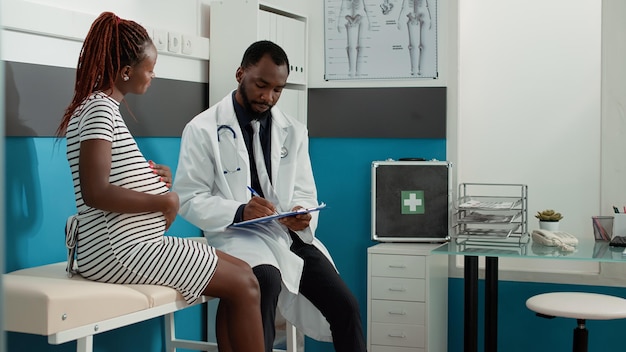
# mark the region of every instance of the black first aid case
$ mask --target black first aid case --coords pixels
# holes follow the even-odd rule
[[[449,240],[452,203],[451,178],[451,164],[446,161],[373,161],[371,170],[372,192],[371,205],[372,210],[371,239],[382,242],[444,242]]]

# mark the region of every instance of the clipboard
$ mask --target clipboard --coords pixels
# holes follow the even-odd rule
[[[322,202],[319,206],[308,208],[304,208],[293,211],[285,212],[263,217],[253,219],[232,224],[228,227],[242,227],[254,224],[267,222],[286,217],[291,216],[319,211],[325,208],[326,204]]]

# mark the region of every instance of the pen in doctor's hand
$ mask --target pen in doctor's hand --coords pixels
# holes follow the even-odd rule
[[[247,186],[247,187],[252,194],[253,196],[262,198],[260,194],[254,190],[251,186]],[[273,213],[274,215],[278,215],[278,213],[275,209]]]
[[[257,193],[251,186],[247,186],[247,187],[252,194],[252,195],[257,197],[261,197],[260,194]]]

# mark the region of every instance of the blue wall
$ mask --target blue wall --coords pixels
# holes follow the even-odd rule
[[[345,139],[313,138],[310,143],[310,151],[320,199],[330,206],[322,214],[317,235],[329,248],[341,273],[361,304],[363,326],[366,327],[366,249],[375,243],[370,239],[370,188],[371,161],[415,157],[445,160],[445,141],[422,139]],[[64,233],[65,219],[75,211],[70,173],[65,158],[65,146],[63,141],[56,143],[55,138],[30,138],[16,137],[6,139],[6,251],[4,259],[7,271],[65,260]],[[525,299],[537,293],[560,290],[574,290],[615,294],[626,298],[626,289],[601,287],[510,282],[502,281],[500,285],[499,349],[507,352],[568,350],[574,324],[572,320],[559,318],[550,320],[538,318],[525,307]],[[97,335],[94,340],[95,351],[123,352],[128,351],[163,351],[162,324],[159,318],[125,328]],[[449,297],[449,352],[462,351],[463,335],[463,280],[450,278]],[[602,322],[589,322],[591,351],[623,350],[623,343],[614,337],[626,330],[626,320]],[[180,140],[176,138],[139,138],[138,142],[146,157],[176,169]],[[75,351],[75,342],[57,346],[48,345],[45,337],[14,333],[8,333],[8,351]],[[202,309],[196,307],[176,314],[179,337],[194,339],[204,337],[206,326]],[[179,217],[170,230],[170,234],[187,237],[200,235],[200,231]],[[306,339],[306,352],[324,352],[333,350],[331,344]],[[532,336],[540,336],[540,343]],[[479,341],[482,350],[482,335]]]
[[[318,188],[318,198],[328,204],[328,208],[321,213],[317,236],[328,247],[343,278],[355,294],[361,305],[363,328],[366,329],[367,269],[367,248],[376,243],[371,240],[371,161],[409,157],[445,160],[445,140],[435,139],[353,139],[314,138],[310,142],[310,151],[314,174]],[[306,352],[333,351],[331,344],[307,339],[305,348]]]
[[[444,160],[445,156],[445,140],[390,139],[312,139],[310,147],[313,166],[321,200],[330,205],[321,218],[318,235],[330,250],[342,275],[361,303],[363,325],[366,325],[366,249],[374,243],[370,239],[370,166],[372,161],[414,156]],[[5,263],[7,271],[66,260],[63,231],[66,218],[75,212],[71,178],[65,155],[65,143],[52,138],[11,137],[6,139],[6,218],[7,230]],[[159,351],[163,350],[161,322],[157,319],[130,327],[97,335],[94,343],[96,351]],[[176,169],[180,142],[180,138],[137,138],[138,143],[147,158]],[[9,351],[27,350],[48,351],[73,351],[76,343],[67,343],[60,346],[49,346],[44,337],[13,333],[8,336]],[[187,338],[201,338],[207,326],[199,309],[192,308],[187,312],[177,312],[177,324],[181,336]],[[201,235],[199,230],[179,217],[168,233],[185,237]],[[307,340],[307,352],[333,350],[330,344]]]
[[[65,158],[65,143],[52,138],[8,137],[6,141],[6,211],[5,268],[7,272],[23,268],[57,262],[65,260],[64,229],[66,218],[75,212],[73,189],[69,167]],[[94,337],[94,351],[124,352],[137,351],[155,352],[164,350],[163,341],[163,328],[161,319],[154,319],[122,329],[103,333]],[[147,158],[159,163],[167,164],[175,171],[180,143],[180,138],[139,138],[137,142]],[[48,345],[47,337],[16,333],[7,333],[7,351],[75,352],[77,343],[69,342],[58,346]],[[180,338],[198,339],[205,335],[206,324],[201,307],[195,307],[176,313],[177,333]],[[183,219],[179,217],[170,228],[170,233],[184,237],[201,236],[200,231]]]
[[[500,281],[498,287],[498,351],[509,352],[549,352],[572,351],[573,330],[576,326],[576,321],[572,319],[561,318],[547,319],[538,317],[526,307],[525,303],[528,298],[540,293],[562,291],[575,291],[610,294],[626,298],[626,288],[537,283],[527,282]],[[589,334],[589,352],[624,351],[624,331],[626,331],[626,319],[602,321],[587,321],[587,327]],[[449,279],[448,351],[453,352],[463,351],[463,293],[464,288],[462,279]],[[484,351],[484,339],[482,335],[484,331],[484,322],[483,318],[484,302],[479,300],[479,351]],[[484,297],[484,282],[482,279],[479,283],[479,297]]]

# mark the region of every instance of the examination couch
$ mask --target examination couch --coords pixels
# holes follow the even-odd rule
[[[48,343],[55,345],[71,341],[77,341],[76,352],[92,352],[94,335],[150,319],[160,317],[164,319],[164,339],[167,352],[174,352],[178,348],[206,351],[218,351],[215,342],[183,340],[175,337],[174,312],[208,302],[212,297],[202,296],[189,306],[177,291],[169,287],[154,285],[128,285],[100,283],[87,280],[78,275],[69,278],[66,273],[66,261],[52,264],[18,270],[3,275],[4,303],[4,328],[8,331],[48,336]],[[294,327],[286,323],[286,352],[296,352],[296,332]]]

